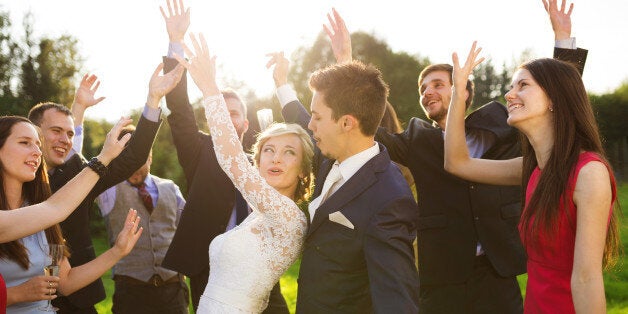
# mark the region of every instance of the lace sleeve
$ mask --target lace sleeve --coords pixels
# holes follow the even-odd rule
[[[268,184],[258,171],[249,161],[245,154],[229,115],[223,95],[214,95],[207,97],[203,100],[208,125],[217,159],[221,167],[232,181],[236,187],[251,206],[273,220],[279,223],[301,218],[302,213],[291,199],[281,194]]]

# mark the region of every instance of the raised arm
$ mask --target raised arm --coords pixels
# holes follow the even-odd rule
[[[67,218],[72,212],[83,200],[100,177],[91,168],[87,167],[44,202],[37,204],[8,211],[0,211],[0,242],[7,242],[27,236],[49,227]],[[104,145],[101,152],[97,157],[103,165],[107,166],[123,149],[126,143],[129,141],[130,135],[126,135],[120,140],[117,139],[121,129],[130,123],[132,119],[122,118],[118,122],[107,135]]]
[[[466,180],[483,183],[501,185],[517,185],[521,184],[522,158],[507,160],[489,160],[470,157],[468,148],[466,144],[464,119],[465,113],[465,100],[467,96],[466,86],[468,78],[476,66],[482,62],[484,58],[478,58],[481,48],[477,48],[474,41],[465,63],[461,68],[457,53],[452,55],[453,67],[453,81],[452,96],[446,123],[445,140],[445,162],[444,166],[447,171]]]
[[[352,50],[350,34],[345,24],[344,20],[337,11],[333,7],[331,16],[328,12],[327,16],[330,26],[323,25],[324,30],[330,39],[333,52],[337,63],[344,63],[352,61]]]
[[[84,118],[84,112],[89,108],[99,103],[105,99],[105,97],[94,98],[100,84],[96,75],[91,75],[85,74],[82,79],[80,84],[76,91],[73,103],[71,109],[73,115],[75,127],[75,136],[73,139],[73,143],[72,150],[76,153],[82,153],[83,139],[82,129]],[[68,159],[74,154],[68,154],[67,160]],[[80,132],[76,129],[80,129]]]
[[[82,125],[84,120],[84,113],[88,108],[94,106],[102,101],[107,97],[100,97],[96,98],[95,95],[100,85],[100,81],[99,81],[97,76],[92,74],[85,74],[82,79],[80,84],[76,91],[73,103],[71,109],[74,119],[75,125]]]
[[[215,153],[221,167],[251,206],[268,216],[276,222],[283,222],[298,211],[294,211],[296,204],[287,197],[282,195],[269,185],[261,176],[256,168],[251,165],[241,145],[234,127],[230,120],[228,111],[223,97],[220,92],[215,79],[216,70],[215,65],[215,56],[210,56],[204,36],[200,35],[199,41],[194,35],[190,35],[195,52],[190,51],[184,44],[184,48],[189,58],[189,62],[177,56],[177,60],[187,68],[192,78],[203,94],[203,103],[205,107],[207,120],[212,137]]]
[[[60,277],[58,291],[63,295],[68,295],[86,286],[103,275],[108,270],[116,264],[120,259],[129,254],[141,235],[143,229],[139,225],[140,217],[137,216],[137,211],[130,209],[123,228],[118,235],[114,246],[106,251],[91,261],[75,268],[71,268],[67,258],[64,258],[61,264],[59,276]]]
[[[160,125],[160,120],[161,110],[159,106],[160,99],[176,85],[183,73],[183,68],[180,67],[169,73],[162,76],[159,72],[163,69],[163,64],[159,64],[153,73],[149,83],[149,90],[146,105],[137,125],[137,128],[127,146],[118,157],[113,160],[110,165],[110,171],[100,179],[88,197],[93,200],[105,190],[126,179],[145,163],[147,159]]]
[[[168,117],[168,121],[171,127],[171,131],[179,162],[183,169],[188,183],[193,179],[196,174],[196,170],[200,160],[200,153],[207,148],[205,147],[208,140],[208,135],[200,131],[197,125],[193,109],[190,104],[189,98],[187,92],[187,78],[185,74],[171,92],[166,95],[166,104],[171,113]],[[178,61],[173,58],[175,54],[183,58],[184,54],[182,43],[190,23],[190,10],[184,7],[183,1],[176,2],[168,0],[168,11],[160,7],[170,42],[169,43],[168,54],[163,58],[165,66],[164,71],[167,72],[171,71],[175,66],[179,65]]]
[[[583,73],[588,53],[587,49],[576,48],[575,37],[571,37],[572,23],[571,16],[574,6],[573,2],[567,9],[566,0],[563,0],[559,9],[557,0],[542,0],[544,8],[548,15],[555,37],[555,45],[553,57],[556,59],[573,63],[578,69],[581,75]]]

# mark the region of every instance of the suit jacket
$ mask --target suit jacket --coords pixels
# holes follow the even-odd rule
[[[111,161],[108,167],[108,174],[100,178],[84,200],[68,218],[60,223],[63,234],[71,253],[69,262],[72,267],[76,267],[91,261],[96,257],[92,242],[89,227],[89,218],[90,210],[96,197],[109,188],[125,180],[145,163],[160,125],[160,122],[153,122],[141,116],[135,132],[127,147],[121,153],[118,157]],[[87,163],[84,157],[77,153],[61,165],[57,167],[49,178],[51,189],[54,193],[86,167]],[[66,297],[75,307],[84,308],[94,305],[105,298],[105,293],[102,281],[98,279],[87,286]]]
[[[199,130],[187,93],[187,79],[185,73],[177,85],[166,97],[167,106],[171,112],[168,118],[179,162],[183,169],[187,181],[188,191],[187,200],[177,230],[163,261],[163,266],[189,276],[194,276],[209,267],[209,261],[208,250],[210,242],[218,235],[224,233],[236,200],[236,190],[231,181],[220,167],[215,155],[210,135]],[[169,72],[179,63],[174,59],[164,57],[164,72]]]
[[[307,234],[300,268],[297,304],[297,313],[418,313],[418,280],[414,260],[412,244],[415,237],[416,204],[406,182],[398,168],[392,163],[384,146],[380,145],[380,153],[370,160],[318,208]],[[285,120],[305,126],[309,120],[309,115],[297,100],[285,106],[283,111]],[[317,183],[314,196],[320,195],[323,183],[334,161],[320,157],[320,151],[316,149],[318,164]],[[330,220],[329,214],[340,211],[354,226],[354,230]]]
[[[413,175],[418,196],[419,215],[417,220],[418,240],[419,271],[421,284],[448,284],[466,282],[472,274],[478,240],[482,245],[484,252],[499,275],[506,277],[512,277],[526,272],[526,256],[520,240],[517,227],[521,212],[521,186],[496,186],[474,183],[457,178],[444,170],[444,141],[441,129],[426,121],[412,117],[404,133],[392,135],[380,127],[375,138],[387,147],[393,160],[408,167]],[[481,158],[501,160],[521,156],[518,132],[506,123],[508,113],[504,106],[497,102],[492,102],[471,113],[466,119],[466,129],[485,130],[495,135],[496,141]],[[556,48],[555,58],[574,63],[582,71],[588,51],[581,49],[573,50]]]

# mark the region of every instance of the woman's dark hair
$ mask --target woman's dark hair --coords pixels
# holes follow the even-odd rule
[[[45,162],[42,160],[41,164],[36,171],[36,175],[34,180],[24,183],[22,187],[22,192],[23,200],[29,204],[36,204],[45,201],[51,194],[48,178],[46,171]],[[28,269],[30,264],[28,252],[19,239],[5,243],[0,243],[0,258],[13,260],[23,268]],[[8,137],[12,134],[13,127],[19,123],[27,123],[34,126],[31,121],[23,117],[17,116],[2,116],[0,119],[0,150],[4,145]],[[63,244],[64,240],[59,225],[55,224],[45,230],[48,243]],[[10,210],[7,198],[2,174],[5,170],[0,160],[0,210]]]
[[[542,191],[542,193],[533,193],[529,203],[521,218],[527,242],[535,243],[535,238],[527,239],[531,235],[537,235],[540,228],[551,236],[555,234],[558,220],[561,200],[566,197],[569,179],[574,175],[575,167],[582,151],[587,151],[597,153],[606,165],[613,181],[613,171],[606,159],[593,111],[579,72],[573,65],[559,60],[545,58],[534,60],[523,64],[518,68],[528,70],[534,79],[545,92],[552,104],[554,119],[553,129],[555,137],[553,147],[549,158],[544,168],[535,191]],[[610,219],[605,246],[603,264],[608,267],[613,265],[619,254],[619,242],[617,216],[620,209],[616,200]],[[534,151],[528,139],[523,137],[522,141],[523,161],[523,187],[527,186],[530,176],[537,166],[537,162]],[[570,217],[573,222],[575,217]]]

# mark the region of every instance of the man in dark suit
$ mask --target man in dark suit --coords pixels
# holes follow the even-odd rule
[[[313,92],[311,117],[287,84],[287,61],[281,53],[274,54],[268,65],[275,64],[274,76],[285,120],[309,128],[317,145],[315,160],[316,178],[316,189],[308,209],[311,223],[306,237],[300,270],[297,303],[297,313],[418,313],[418,281],[412,245],[415,236],[416,204],[406,182],[398,168],[392,163],[384,146],[375,142],[373,137],[384,113],[388,89],[378,69],[356,62],[333,66],[315,72],[309,81]]]
[[[187,82],[185,74],[178,85],[166,97],[166,103],[171,112],[168,118],[179,161],[185,173],[188,189],[187,202],[174,237],[162,264],[165,267],[189,276],[193,304],[195,311],[207,283],[209,272],[209,258],[208,253],[209,245],[213,238],[240,223],[250,213],[246,202],[220,167],[215,155],[210,135],[199,130],[187,94]],[[182,40],[189,25],[189,10],[184,10],[182,3],[174,0],[167,14],[162,10],[170,40],[168,57],[164,57],[165,68],[167,73],[179,63],[172,57],[173,52],[183,56]],[[246,116],[246,106],[235,92],[222,92],[230,112],[231,120],[241,140],[248,127]],[[289,313],[278,283],[272,290],[268,307],[264,313]]]
[[[522,300],[516,276],[526,272],[526,256],[520,240],[517,228],[521,211],[521,187],[490,186],[462,180],[444,171],[444,143],[443,138],[451,94],[452,66],[447,64],[437,64],[426,67],[420,74],[418,82],[421,106],[432,123],[416,118],[411,119],[406,130],[400,134],[389,134],[380,127],[375,138],[387,147],[393,160],[407,166],[413,174],[418,195],[419,215],[417,222],[420,284],[420,308],[422,313],[521,313],[523,309]],[[490,159],[510,159],[521,155],[517,131],[506,124],[508,114],[506,108],[498,102],[491,102],[470,114],[466,119],[467,141],[472,157]],[[575,48],[575,41],[570,38],[570,15],[557,10],[555,1],[550,1],[548,8],[556,36],[557,45],[565,44],[569,48]],[[565,49],[555,48],[554,58],[576,63],[579,68],[583,69],[587,51],[580,49]],[[473,84],[469,81],[467,85],[467,108],[473,97]]]
[[[137,131],[121,154],[109,164],[106,175],[102,176],[88,195],[72,214],[60,224],[66,242],[71,251],[70,266],[77,267],[95,259],[95,254],[89,230],[89,211],[96,197],[105,190],[125,180],[145,163],[160,125],[160,116],[159,101],[173,86],[182,72],[182,68],[167,77],[158,76],[158,71],[152,77],[146,106],[137,126]],[[34,106],[29,113],[29,119],[41,129],[43,140],[43,156],[49,169],[51,191],[55,192],[88,165],[85,159],[78,151],[68,158],[72,148],[75,127],[72,112],[65,106],[53,103],[45,103]],[[99,279],[68,296],[60,296],[53,301],[54,305],[60,308],[60,313],[97,313],[93,305],[106,298],[102,281]],[[80,96],[86,91],[78,89],[74,106],[90,107],[79,100],[86,99],[94,105],[93,89],[85,99]]]

